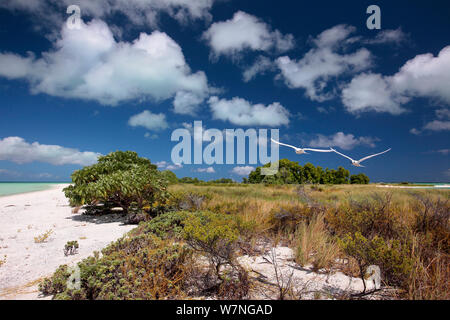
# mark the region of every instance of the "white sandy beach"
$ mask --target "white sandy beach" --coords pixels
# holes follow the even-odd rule
[[[446,185],[442,185],[426,186],[408,186],[390,185],[377,185],[378,188],[389,188],[408,189],[446,189],[450,188],[450,184]]]
[[[67,200],[61,190],[67,185],[57,185],[49,190],[0,197],[0,259],[7,261],[0,266],[0,299],[40,299],[37,287],[39,280],[52,274],[60,264],[73,264],[89,256],[95,251],[99,251],[107,245],[135,227],[131,225],[124,225],[118,214],[100,219],[81,215],[81,213],[73,214]],[[77,254],[69,256],[64,255],[63,250],[65,243],[76,239],[80,246]],[[43,243],[35,243],[34,238],[46,232],[48,230],[53,230],[47,241]]]
[[[307,300],[314,299],[317,294],[320,294],[318,299],[330,299],[330,295],[336,295],[362,293],[364,286],[362,280],[359,278],[350,277],[338,271],[326,272],[324,270],[320,273],[314,272],[311,265],[303,267],[295,263],[294,252],[291,248],[279,246],[272,249],[274,254],[272,257],[270,251],[263,255],[255,256],[251,257],[246,255],[238,258],[241,265],[250,272],[250,275],[264,282],[272,284],[270,287],[272,290],[268,290],[268,287],[263,287],[256,290],[252,295],[252,299],[277,299],[277,290],[273,291],[273,287],[277,283],[275,271],[273,264],[267,262],[276,259],[278,267],[279,276],[282,282],[286,283],[291,276],[293,288],[299,298]],[[374,283],[370,281],[366,281],[367,291],[374,290]],[[380,294],[370,294],[367,298],[372,299],[380,299]]]

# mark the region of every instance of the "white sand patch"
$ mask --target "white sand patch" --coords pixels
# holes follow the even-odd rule
[[[442,185],[424,186],[402,186],[384,185],[377,185],[378,188],[389,188],[408,189],[448,189],[450,188],[450,185]]]
[[[361,279],[347,276],[341,272],[321,273],[314,272],[309,266],[302,267],[295,263],[293,250],[287,247],[280,247],[273,248],[276,256],[276,262],[278,266],[278,277],[286,284],[292,274],[292,288],[299,299],[330,299],[345,294],[354,294],[363,292],[363,283]],[[270,250],[264,255],[251,257],[246,255],[238,258],[239,263],[250,272],[251,275],[269,284],[272,289],[257,293],[251,298],[260,299],[272,299],[276,298],[276,288],[277,282],[274,265],[271,263],[273,260]],[[366,281],[367,291],[373,290],[375,287],[374,283]]]
[[[62,190],[67,185],[58,185],[50,190],[0,197],[0,259],[6,259],[5,263],[0,266],[0,299],[37,299],[39,294],[37,288],[38,280],[52,274],[59,265],[66,264],[72,265],[89,256],[95,251],[99,251],[110,243],[135,227],[131,225],[124,225],[119,215],[106,216],[99,218],[84,216],[80,213],[74,215]],[[78,254],[65,256],[63,250],[65,243],[76,239],[79,244]],[[48,239],[45,243],[35,243],[34,238],[46,232],[48,230],[53,230]]]

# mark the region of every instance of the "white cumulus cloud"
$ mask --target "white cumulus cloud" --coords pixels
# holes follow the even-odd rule
[[[163,113],[155,114],[147,110],[145,110],[138,114],[134,115],[129,119],[128,124],[133,127],[143,127],[149,130],[157,131],[162,130],[168,128],[168,124],[166,120],[166,116]]]
[[[238,167],[234,167],[231,172],[237,175],[242,176],[246,176],[250,174],[251,172],[255,170],[255,168],[251,166],[236,166]]]
[[[424,129],[434,131],[449,131],[450,129],[450,121],[447,121],[435,120],[428,123],[424,126]]]
[[[342,91],[342,101],[346,108],[351,113],[358,113],[370,111],[381,112],[387,112],[396,115],[407,111],[400,105],[408,99],[393,92],[389,80],[378,74],[365,73],[355,77]]]
[[[215,173],[215,169],[213,167],[210,167],[206,168],[200,168],[196,170],[197,172],[202,173]]]
[[[0,76],[12,79],[25,79],[30,83],[31,91],[36,94],[41,93],[60,97],[93,100],[105,105],[116,105],[124,101],[137,100],[141,101],[149,99],[156,101],[172,98],[179,92],[191,92],[203,97],[208,91],[207,78],[203,72],[192,73],[186,62],[180,46],[164,32],[155,31],[151,34],[141,33],[139,37],[132,42],[116,42],[109,27],[101,20],[93,20],[87,24],[83,23],[80,30],[63,27],[62,33],[51,50],[42,53],[42,57],[38,59],[30,55],[24,57],[11,53],[0,53]]]
[[[210,98],[208,102],[210,106],[213,115],[213,119],[227,121],[237,125],[248,126],[270,126],[272,127],[285,125],[289,125],[289,111],[283,107],[280,103],[276,102],[269,105],[257,104],[253,104],[246,100],[241,98],[235,97],[230,100],[224,99],[220,99],[215,96]]]
[[[436,131],[449,131],[450,129],[450,108],[443,108],[435,111],[435,114],[437,118],[436,120],[433,120],[425,124],[421,130],[414,128],[410,130],[410,133],[415,135],[419,135],[425,130],[438,132]]]
[[[357,138],[352,134],[346,134],[342,132],[338,132],[333,135],[327,136],[320,134],[318,134],[316,138],[312,139],[308,144],[312,147],[320,147],[324,148],[333,147],[337,147],[341,148],[345,150],[350,150],[358,146],[364,146],[375,147],[375,143],[378,139],[370,137],[361,137]]]
[[[379,31],[379,32],[375,37],[371,39],[367,39],[363,41],[364,43],[373,44],[395,44],[399,45],[407,40],[407,35],[403,32],[401,28],[396,28],[398,29],[388,29]]]
[[[386,76],[370,73],[357,76],[342,90],[342,101],[348,111],[352,113],[357,113],[369,111],[386,112],[393,114],[399,114],[405,111],[403,105],[414,98],[429,98],[443,104],[450,104],[450,65],[450,45],[441,50],[437,57],[432,54],[424,54],[418,55],[404,64],[397,73],[392,76]],[[433,130],[432,128],[444,128],[449,125],[438,120],[436,123],[430,125],[428,129]]]
[[[245,69],[243,73],[243,78],[244,82],[248,82],[254,78],[259,74],[263,74],[267,72],[268,71],[273,70],[277,67],[276,66],[272,60],[268,58],[263,56],[259,56],[253,64]]]
[[[182,168],[184,167],[180,164],[172,164],[165,161],[159,161],[161,162],[156,162],[155,164],[159,169],[170,170],[172,171],[177,170]]]
[[[231,19],[224,21],[213,23],[208,30],[204,32],[203,37],[208,43],[212,50],[214,56],[218,56],[222,55],[229,56],[234,56],[244,50],[263,51],[267,51],[274,50],[278,52],[284,52],[294,48],[294,39],[291,34],[283,35],[279,30],[274,30],[267,24],[256,17],[241,11],[237,11]]]
[[[198,111],[200,105],[204,100],[204,96],[192,92],[180,91],[176,94],[173,104],[174,108],[173,111],[178,114],[189,115],[196,115]]]
[[[350,34],[354,32],[356,28],[345,25],[338,25],[321,33],[319,36],[312,41],[315,47],[308,51],[299,61],[286,56],[279,57],[276,61],[276,63],[281,72],[279,78],[283,79],[288,87],[295,89],[300,88],[306,90],[306,96],[312,100],[317,101],[324,101],[333,98],[334,94],[331,91],[325,92],[329,81],[345,73],[354,73],[366,69],[372,65],[371,53],[367,49],[362,48],[355,52],[346,54],[340,52],[348,39]]]
[[[41,144],[38,142],[29,143],[20,137],[8,137],[0,140],[0,160],[6,160],[21,164],[26,163],[35,162],[33,161],[48,163],[55,165],[75,164],[84,166],[91,165],[97,162],[97,158],[102,155],[94,152],[82,152],[76,149],[63,147],[56,145],[49,145]]]

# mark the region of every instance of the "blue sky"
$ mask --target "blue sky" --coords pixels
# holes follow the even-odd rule
[[[172,168],[179,177],[194,176],[207,180],[228,176],[238,181],[255,165],[190,165],[174,166],[171,162],[171,150],[177,143],[170,140],[173,130],[187,127],[200,119],[206,129],[279,129],[281,142],[307,147],[334,147],[356,159],[391,148],[392,152],[368,161],[365,168],[352,167],[350,162],[334,153],[324,154],[296,155],[289,148],[280,148],[280,157],[330,168],[345,167],[353,173],[365,172],[373,181],[410,181],[437,182],[450,180],[449,145],[450,115],[450,6],[447,1],[315,1],[307,4],[296,1],[205,0],[193,1],[176,0],[130,1],[119,0],[78,1],[34,0],[0,2],[0,181],[67,181],[72,171],[95,161],[96,156],[118,150],[133,150],[159,164],[161,168]],[[381,30],[368,30],[366,8],[375,3],[381,8]],[[73,4],[80,6],[82,22],[79,29],[68,29],[66,8]]]

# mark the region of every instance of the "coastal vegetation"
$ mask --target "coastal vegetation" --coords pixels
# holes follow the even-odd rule
[[[228,181],[212,183],[192,182],[185,178],[186,183],[161,181],[163,175],[148,162],[138,165],[150,171],[146,178],[154,179],[145,184],[138,181],[135,187],[146,190],[133,189],[120,195],[121,204],[126,203],[123,213],[129,215],[133,206],[146,216],[135,229],[103,250],[78,263],[81,278],[79,290],[66,286],[70,273],[68,266],[62,265],[52,276],[40,284],[41,293],[53,295],[55,299],[183,299],[187,298],[242,299],[251,298],[254,291],[263,285],[239,261],[240,256],[261,254],[261,243],[268,243],[272,248],[282,244],[294,250],[296,264],[318,273],[328,273],[340,271],[349,276],[364,278],[370,265],[380,267],[382,290],[392,289],[386,297],[392,299],[449,299],[450,257],[450,193],[446,190],[424,190],[386,189],[364,183],[368,182],[362,175],[352,178],[345,169],[323,170],[308,164],[302,167],[284,160],[279,175],[269,180],[260,179],[258,168],[241,184]],[[90,207],[94,202],[113,201],[117,198],[107,193],[111,190],[118,192],[116,186],[98,193],[86,192],[90,196],[81,201],[88,184],[106,180],[107,176],[116,174],[116,170],[103,169],[99,166],[74,174],[74,187],[65,190],[72,204]],[[360,299],[372,292],[359,292],[333,293],[327,292],[315,294],[338,299]],[[277,282],[280,289],[279,299],[292,298],[286,286]],[[118,168],[118,172],[135,170],[135,164]],[[141,161],[131,153],[125,156],[132,163]],[[134,181],[123,178],[121,188]],[[126,194],[134,201],[123,200]],[[332,180],[337,183],[319,183]],[[105,156],[111,160],[117,156]]]
[[[75,241],[69,241],[65,244],[64,249],[64,254],[65,256],[72,255],[76,254],[79,247],[79,245],[78,241],[74,240]]]
[[[327,184],[331,185],[342,184],[369,184],[370,180],[366,175],[362,173],[355,175],[350,175],[349,171],[340,166],[337,170],[325,168],[325,170],[321,167],[308,163],[302,166],[297,162],[291,161],[287,159],[282,159],[278,162],[279,166],[278,173],[272,176],[265,176],[261,174],[261,169],[270,167],[270,163],[262,167],[258,167],[250,173],[248,177],[243,178],[242,183],[247,184]],[[187,184],[211,185],[218,184],[232,184],[236,182],[231,179],[224,178],[215,180],[203,181],[197,178],[185,177],[176,180],[172,179],[172,183],[175,182]]]
[[[353,181],[350,178],[350,172],[343,167],[339,167],[338,170],[330,169],[326,168],[325,170],[319,166],[315,166],[310,163],[308,163],[302,166],[297,162],[291,161],[287,159],[282,159],[278,162],[279,170],[275,175],[269,176],[265,176],[261,174],[261,168],[270,168],[270,163],[263,166],[263,167],[257,167],[254,171],[250,173],[248,179],[244,179],[244,183],[257,184],[261,183],[268,184],[348,184]],[[360,174],[357,179],[353,179],[354,183],[366,184],[370,182],[367,176]]]
[[[156,215],[164,206],[167,200],[167,175],[160,172],[155,165],[151,164],[150,160],[140,157],[134,152],[129,151],[125,152],[118,151],[98,158],[98,163],[76,171],[72,175],[73,184],[64,189],[65,194],[72,206],[87,206],[88,213],[97,214],[108,213],[114,207],[121,208],[125,214],[129,214],[130,220],[139,221],[150,215]]]
[[[0,267],[4,264],[6,263],[7,259],[7,255],[4,255],[3,258],[0,259]]]
[[[48,230],[42,234],[35,237],[34,238],[34,242],[37,243],[43,243],[47,241],[50,236],[53,232],[54,231],[50,229]]]

